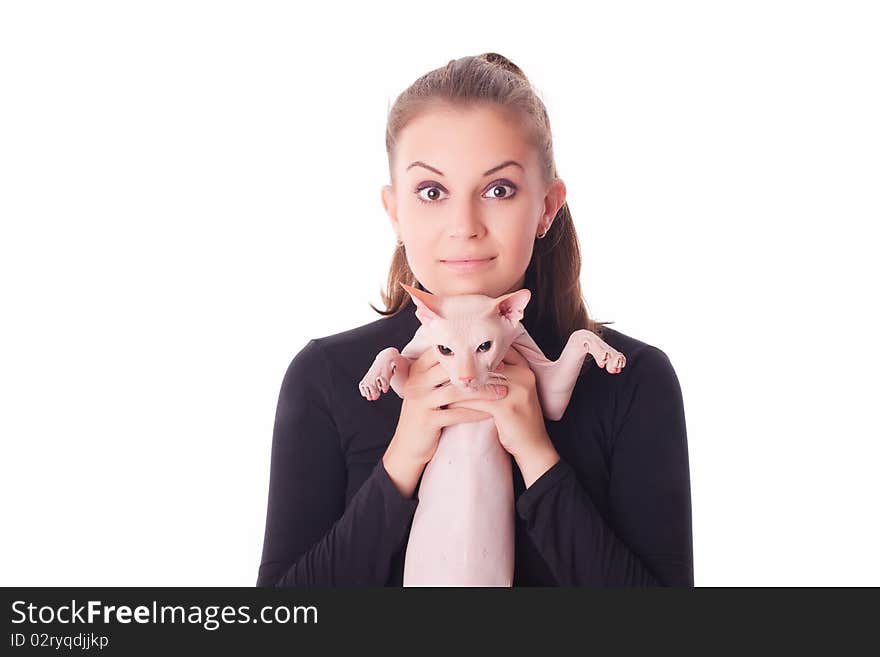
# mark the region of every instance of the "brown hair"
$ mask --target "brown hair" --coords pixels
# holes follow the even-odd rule
[[[386,133],[386,148],[393,187],[395,145],[400,132],[411,120],[440,103],[461,107],[488,105],[503,109],[511,116],[519,118],[539,156],[546,185],[557,177],[549,119],[544,104],[521,69],[499,53],[485,53],[478,56],[464,56],[425,74],[398,96],[389,111]],[[613,322],[599,322],[590,318],[582,295],[580,283],[581,258],[579,245],[569,208],[566,201],[558,211],[545,238],[535,241],[532,257],[526,271],[524,285],[533,293],[532,302],[527,306],[523,322],[549,359],[557,359],[572,332],[584,327],[602,337],[602,327]],[[380,291],[386,311],[369,306],[383,316],[393,316],[413,301],[400,283],[423,289],[408,265],[404,249],[400,246],[393,254],[385,291]],[[592,362],[592,356],[584,361],[585,366]]]

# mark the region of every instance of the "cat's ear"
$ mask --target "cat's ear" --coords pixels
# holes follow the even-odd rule
[[[426,325],[435,319],[442,318],[439,308],[439,298],[427,292],[412,287],[403,283],[399,283],[410,295],[416,306],[416,315],[423,325]]]
[[[502,316],[512,323],[518,322],[523,318],[525,308],[530,300],[531,294],[530,289],[525,288],[503,295],[493,300],[489,315]]]

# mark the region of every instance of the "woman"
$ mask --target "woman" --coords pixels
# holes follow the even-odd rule
[[[557,175],[547,112],[521,70],[501,55],[490,53],[456,60],[420,78],[398,98],[390,111],[386,136],[391,183],[382,190],[382,200],[399,240],[387,284],[385,318],[346,332],[310,341],[291,363],[282,384],[274,429],[268,510],[258,586],[401,586],[407,536],[417,503],[418,481],[436,448],[442,426],[494,417],[501,443],[515,461],[516,535],[514,585],[693,586],[691,507],[687,440],[681,390],[666,353],[588,317],[580,287],[580,252],[562,181]],[[483,294],[494,297],[526,287],[533,293],[522,323],[550,359],[557,359],[571,332],[586,327],[626,356],[626,369],[611,375],[587,358],[565,415],[557,423],[544,420],[527,362],[512,349],[504,360],[509,389],[504,396],[436,387],[445,380],[431,349],[412,365],[404,401],[392,394],[367,403],[356,386],[378,351],[392,345],[402,350],[420,324],[401,282],[438,294]],[[466,268],[450,262],[469,258],[483,261]]]

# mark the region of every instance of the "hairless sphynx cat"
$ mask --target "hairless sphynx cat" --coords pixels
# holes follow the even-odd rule
[[[404,564],[404,586],[512,586],[514,566],[514,507],[511,458],[499,441],[494,418],[443,427],[435,454],[424,470],[418,493],[418,503],[409,535]],[[507,378],[495,371],[511,347],[517,350],[528,362],[535,375],[536,389],[545,418],[558,421],[566,410],[586,355],[592,353],[598,365],[616,374],[626,365],[626,358],[588,329],[573,331],[557,361],[548,360],[520,322],[532,293],[524,288],[495,298],[476,294],[439,296],[401,284],[412,297],[421,326],[401,353],[394,346],[380,351],[359,386],[362,396],[373,401],[391,387],[402,399],[410,365],[427,349],[438,349],[439,362],[450,378],[446,384],[470,391]]]

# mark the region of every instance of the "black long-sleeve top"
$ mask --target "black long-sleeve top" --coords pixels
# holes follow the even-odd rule
[[[605,326],[603,340],[626,355],[626,368],[613,375],[593,364],[580,375],[565,413],[559,421],[545,420],[546,429],[561,459],[526,489],[519,468],[512,461],[516,512],[514,586],[694,586],[692,523],[687,437],[681,389],[673,367],[664,351]],[[402,351],[420,324],[410,303],[396,314],[341,333],[309,341],[290,363],[281,385],[273,433],[267,515],[257,586],[402,586],[406,542],[419,497],[404,498],[390,478],[381,459],[395,431],[403,401],[391,390],[372,403],[361,396],[357,385],[380,350],[393,345]],[[550,359],[555,360],[560,351],[546,348],[527,313],[522,323]]]

